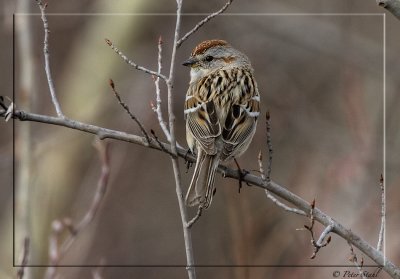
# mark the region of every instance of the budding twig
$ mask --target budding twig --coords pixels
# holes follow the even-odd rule
[[[316,239],[315,241],[314,233],[314,229],[315,219],[314,215],[315,203],[315,198],[310,204],[310,226],[304,225],[304,229],[308,230],[310,232],[311,238],[311,244],[313,245],[314,249],[312,256],[309,258],[313,259],[315,258],[320,249],[328,245],[331,241],[331,236],[328,236],[329,233],[333,232],[334,228],[335,228],[334,223],[331,219],[330,223],[324,230],[321,234],[317,241]],[[324,241],[326,237],[326,241],[324,243]]]
[[[224,12],[229,6],[233,1],[234,0],[229,0],[221,9],[209,15],[198,23],[197,23],[195,27],[193,28],[188,32],[180,39],[179,39],[177,43],[177,47],[180,47],[184,41],[185,41],[194,33],[199,29],[206,23],[213,18]]]
[[[150,131],[154,138],[158,144],[161,150],[166,153],[173,157],[175,157],[177,156],[165,148],[163,144],[161,143],[159,139],[156,135],[153,129],[150,130]]]
[[[120,96],[116,90],[115,87],[115,85],[112,79],[110,79],[109,82],[110,87],[111,87],[113,92],[119,103],[121,105],[131,118],[131,119],[135,121],[139,127],[142,133],[146,139],[148,144],[150,143],[150,139],[143,125],[137,118],[137,117],[132,114],[128,106],[125,102],[123,102]]]
[[[45,33],[44,38],[44,45],[43,50],[45,62],[45,70],[51,96],[52,102],[55,108],[57,114],[59,118],[64,118],[64,116],[62,112],[61,107],[58,101],[54,84],[51,73],[50,63],[49,40],[49,36],[50,32],[46,13],[47,3],[43,4],[43,2],[39,0],[36,0],[41,12],[41,20],[42,18]]]
[[[260,174],[263,181],[269,183],[271,182],[272,162],[272,157],[273,151],[272,147],[271,126],[271,120],[269,111],[267,111],[266,114],[266,135],[268,154],[269,154],[268,161],[267,174],[265,174],[262,161],[262,154],[261,149],[258,156],[258,161]],[[266,189],[265,190],[266,196],[276,205],[282,208],[286,211],[300,215],[304,216],[308,215],[305,212],[299,209],[290,207],[285,204],[281,202]]]
[[[160,81],[160,77],[156,76],[158,77],[153,76],[154,81],[156,89],[156,106],[152,105],[153,110],[157,115],[158,120],[161,127],[166,137],[169,142],[171,141],[171,137],[166,123],[163,117],[161,107],[161,93],[159,81]],[[160,35],[158,42],[158,60],[157,58],[158,64],[158,73],[161,74],[162,68],[162,45],[163,43],[162,38]]]
[[[123,59],[126,63],[130,65],[136,69],[140,71],[142,71],[148,74],[156,76],[162,79],[167,83],[169,83],[169,82],[168,78],[164,75],[162,75],[162,74],[148,69],[135,63],[135,62],[131,60],[114,45],[109,39],[105,39],[106,43]]]

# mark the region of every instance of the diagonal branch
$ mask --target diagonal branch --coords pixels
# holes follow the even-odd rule
[[[147,142],[145,138],[119,131],[104,128],[88,124],[65,118],[61,119],[57,117],[48,116],[25,112],[20,110],[14,110],[13,118],[23,121],[31,121],[61,126],[97,135],[102,139],[109,138],[134,143],[139,145],[146,146]],[[313,211],[315,220],[325,226],[334,225],[333,233],[348,241],[371,259],[378,265],[382,267],[392,278],[400,278],[400,269],[396,266],[380,252],[367,242],[351,230],[347,228],[316,207]],[[269,191],[280,198],[287,201],[299,209],[306,212],[310,212],[310,206],[308,202],[291,192],[284,186],[272,181],[268,183],[258,176],[248,174],[243,178],[243,181],[263,189]],[[225,177],[239,180],[240,177],[236,169],[231,169],[225,166],[220,165],[217,171]],[[188,154],[187,150],[178,147],[177,152],[178,156],[188,161],[195,162],[196,158],[192,154]],[[159,143],[153,141],[146,147],[157,150],[162,151]],[[167,150],[171,153],[171,145],[166,143],[160,143]]]
[[[193,34],[199,29],[206,23],[213,18],[224,12],[231,4],[233,1],[234,0],[229,0],[221,9],[209,15],[198,23],[195,27],[194,27],[188,32],[180,39],[177,42],[177,47],[180,47],[184,41],[185,41]]]
[[[154,76],[156,76],[162,79],[167,83],[168,83],[168,78],[164,75],[162,74],[146,68],[137,64],[133,61],[131,60],[121,51],[108,39],[105,39],[106,43],[123,59],[126,63],[138,70]]]
[[[123,102],[120,96],[116,90],[115,87],[115,85],[112,79],[110,79],[109,82],[111,88],[120,105],[121,105],[131,118],[133,120],[136,122],[145,138],[146,138],[147,142],[150,142],[150,139],[142,123],[138,120],[136,116],[132,114],[128,106],[125,102]]]
[[[42,18],[45,33],[44,38],[44,45],[43,49],[45,61],[45,70],[49,87],[50,92],[53,105],[54,105],[56,112],[58,116],[59,117],[63,118],[64,116],[62,112],[61,107],[58,101],[54,84],[51,73],[50,64],[49,40],[49,36],[50,32],[47,18],[46,13],[47,3],[43,4],[43,2],[39,0],[36,0],[41,12],[41,20]]]

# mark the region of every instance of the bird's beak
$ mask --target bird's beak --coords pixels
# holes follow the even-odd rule
[[[192,57],[190,57],[190,58],[183,62],[182,65],[187,66],[191,66],[197,63],[198,61],[198,60]]]

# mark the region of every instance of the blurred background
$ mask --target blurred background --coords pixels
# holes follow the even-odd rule
[[[205,39],[224,39],[249,56],[254,67],[262,100],[262,113],[270,111],[272,124],[273,162],[272,179],[308,201],[315,199],[318,207],[375,246],[377,242],[380,223],[380,195],[379,178],[383,170],[383,122],[386,117],[386,185],[387,189],[386,256],[395,263],[400,264],[399,211],[399,159],[400,145],[398,127],[400,96],[399,20],[386,13],[386,116],[383,110],[383,11],[373,0],[323,0],[249,1],[235,0],[224,15],[213,19],[182,45],[177,54],[177,62],[184,61],[195,45]],[[140,134],[138,127],[120,107],[109,88],[108,79],[113,79],[120,94],[148,130],[153,129],[161,139],[165,140],[150,103],[155,101],[154,83],[151,77],[128,66],[103,42],[106,37],[137,63],[153,69],[157,68],[157,40],[162,35],[164,74],[168,70],[175,20],[175,1],[135,0],[50,1],[47,11],[51,31],[50,44],[52,73],[63,112],[70,118],[108,128]],[[102,269],[103,278],[161,278],[187,278],[186,269],[181,267],[117,267],[121,265],[186,265],[182,230],[170,158],[164,154],[125,142],[111,141],[111,174],[108,191],[94,222],[79,237],[61,263],[73,267],[59,268],[60,278],[90,278],[94,267],[78,267],[103,263],[116,266]],[[16,270],[12,268],[14,247],[16,263],[20,258],[23,237],[28,234],[31,240],[29,265],[44,265],[48,264],[48,245],[51,221],[67,216],[78,222],[90,205],[100,172],[100,165],[96,151],[91,145],[95,136],[60,127],[19,121],[6,123],[2,120],[0,127],[0,278],[15,278]],[[245,186],[238,195],[238,182],[216,175],[217,192],[212,205],[192,228],[195,262],[199,265],[266,265],[270,267],[197,267],[198,278],[331,278],[333,271],[357,270],[353,268],[334,268],[325,265],[349,265],[350,248],[344,240],[334,235],[331,244],[321,250],[313,261],[309,259],[313,251],[308,232],[295,230],[310,222],[305,218],[287,213],[268,200],[260,188]],[[1,5],[1,95],[12,97],[14,77],[16,108],[42,114],[54,115],[43,65],[43,26],[39,16],[13,13],[39,13],[34,1],[3,1]],[[189,80],[189,70],[178,63],[174,88],[177,122],[177,140],[186,147],[183,103]],[[246,170],[258,170],[257,156],[260,149],[266,152],[265,124],[261,116],[252,145],[238,161]],[[184,13],[209,13],[218,10],[226,1],[187,1],[183,5]],[[191,15],[182,18],[182,34],[187,33],[204,15]],[[281,13],[371,13],[375,15],[285,15]],[[42,278],[45,268],[29,268],[27,278]],[[182,179],[186,190],[194,168],[187,172],[181,160]],[[166,112],[166,88],[162,85],[163,111]],[[15,242],[13,247],[13,212],[15,216]],[[324,227],[316,224],[316,233],[320,233]],[[382,271],[378,278],[389,278]],[[374,264],[364,257],[365,264]],[[13,64],[13,38],[15,59]],[[15,202],[13,211],[13,189]]]

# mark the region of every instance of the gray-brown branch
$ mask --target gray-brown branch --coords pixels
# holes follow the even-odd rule
[[[146,147],[147,142],[145,138],[140,136],[134,135],[119,131],[104,128],[80,122],[66,118],[61,118],[36,114],[24,112],[25,111],[15,110],[13,117],[23,121],[32,121],[61,126],[97,135],[102,139],[109,138],[137,144]],[[317,208],[315,208],[313,212],[315,220],[325,226],[334,225],[332,232],[348,241],[385,270],[391,277],[400,279],[400,269],[396,266],[380,252],[359,236]],[[304,212],[310,212],[310,206],[308,202],[291,192],[285,187],[273,181],[267,182],[260,177],[249,174],[241,178],[236,169],[231,169],[225,166],[219,165],[218,172],[222,173],[224,177],[232,178],[237,180],[242,179],[243,181],[268,191],[285,200]],[[187,150],[177,147],[176,151],[178,156],[192,162],[196,160],[191,154],[187,154]],[[152,141],[147,147],[156,150],[163,151],[158,142]],[[171,145],[166,143],[160,143],[167,150],[171,153]]]

